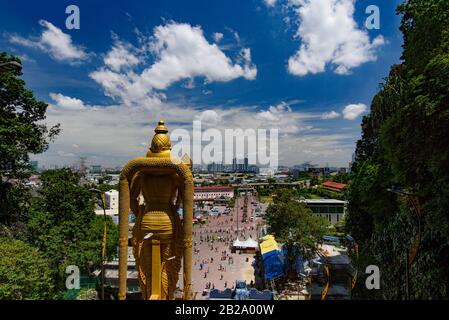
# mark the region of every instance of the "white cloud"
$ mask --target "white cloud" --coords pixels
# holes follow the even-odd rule
[[[39,43],[22,37],[16,34],[12,34],[11,36],[10,34],[8,41],[11,43],[29,47],[37,47],[41,49],[44,49],[39,47],[40,45]]]
[[[249,80],[255,79],[252,70],[256,70],[254,66],[249,66],[251,70],[246,70],[247,64],[243,66],[236,64],[232,64],[231,60],[214,44],[209,44],[205,38],[201,27],[193,27],[188,24],[180,24],[172,22],[163,26],[156,27],[154,31],[154,40],[151,45],[152,53],[157,57],[157,61],[141,75],[151,87],[159,89],[165,89],[174,82],[180,79],[198,76],[202,76],[206,77],[208,81],[229,81],[239,77],[243,77]]]
[[[340,115],[338,112],[331,110],[333,111],[323,113],[321,117],[321,118],[326,120],[329,119],[335,119],[341,116]]]
[[[264,2],[267,6],[271,7],[275,5],[277,1],[278,0],[264,0]]]
[[[280,120],[284,117],[288,116],[287,114],[292,112],[291,108],[289,107],[287,103],[283,102],[281,102],[281,103],[275,106],[270,106],[267,111],[262,111],[257,114],[257,117],[262,120],[271,121],[275,122]]]
[[[346,106],[342,111],[344,119],[350,120],[354,120],[367,110],[367,106],[364,104],[358,103],[360,104],[351,104]]]
[[[213,38],[215,42],[220,42],[223,38],[224,34],[223,36],[223,33],[217,32],[213,34]]]
[[[87,59],[90,55],[80,46],[73,44],[71,36],[49,22],[45,20],[40,20],[39,23],[44,29],[39,39],[29,39],[16,35],[11,35],[9,38],[9,42],[20,45],[39,49],[50,54],[51,57],[60,61],[64,61],[72,63]]]
[[[149,44],[145,44],[143,49],[147,47],[155,58],[155,62],[138,74],[130,70],[125,73],[118,71],[119,65],[110,63],[91,73],[90,77],[103,87],[105,94],[128,105],[145,103],[150,105],[166,97],[159,91],[166,89],[175,82],[185,79],[189,80],[198,77],[204,77],[207,82],[227,82],[242,77],[248,80],[254,80],[257,74],[257,69],[251,60],[251,53],[249,48],[243,48],[238,57],[239,63],[235,63],[215,44],[210,44],[205,38],[201,27],[183,23],[168,22],[169,23],[155,27]],[[110,51],[107,56],[113,55]]]
[[[87,107],[82,100],[75,98],[68,97],[61,94],[50,93],[49,96],[54,100],[56,104],[54,105],[50,105],[51,109],[52,108],[71,110],[85,110]]]
[[[204,110],[200,115],[196,117],[197,119],[208,125],[214,125],[218,124],[221,120],[221,116],[214,110]]]
[[[175,129],[185,129],[192,133],[192,120],[202,120],[202,129],[215,128],[221,131],[228,129],[279,129],[279,151],[280,163],[290,165],[310,161],[323,165],[327,162],[336,165],[344,165],[349,162],[355,138],[349,134],[318,134],[309,121],[322,117],[317,113],[305,113],[292,110],[288,102],[281,102],[262,110],[256,106],[235,106],[225,109],[219,106],[205,110],[196,107],[172,105],[168,103],[129,107],[123,104],[104,106],[90,105],[78,99],[59,94],[52,94],[56,102],[48,112],[46,122],[50,126],[60,122],[62,131],[46,153],[34,157],[42,164],[71,164],[78,161],[73,152],[78,156],[86,156],[88,164],[93,162],[113,167],[122,165],[131,158],[144,155],[152,138],[154,127],[160,118],[164,119],[170,133]]]
[[[301,76],[324,72],[327,65],[332,65],[334,72],[338,74],[349,74],[352,69],[365,63],[377,60],[376,49],[384,43],[384,39],[381,35],[370,41],[369,36],[366,30],[359,29],[354,18],[354,0],[289,0],[297,15],[300,23],[296,36],[302,40],[299,50],[288,59],[288,69],[291,74]]]
[[[312,134],[317,130],[307,121],[320,118],[321,114],[304,113],[292,110],[293,102],[281,102],[263,109],[257,106],[237,106],[229,107],[213,106],[206,109],[195,106],[172,104],[164,100],[164,90],[177,81],[186,81],[186,86],[192,86],[195,77],[203,77],[208,81],[228,81],[240,77],[251,79],[255,77],[257,70],[251,61],[251,52],[249,48],[240,48],[233,60],[222,52],[217,45],[208,43],[204,37],[201,28],[172,22],[156,28],[154,35],[141,41],[138,48],[115,38],[110,51],[104,55],[104,65],[90,75],[102,88],[105,94],[116,99],[118,103],[108,106],[91,105],[75,97],[70,97],[60,93],[51,93],[50,96],[53,101],[48,110],[47,125],[61,124],[62,132],[46,153],[35,157],[43,164],[70,164],[78,159],[74,156],[86,156],[89,161],[108,166],[117,166],[122,165],[131,158],[144,155],[153,134],[154,127],[160,118],[165,119],[170,132],[175,128],[191,130],[192,120],[201,119],[204,129],[213,127],[221,131],[225,129],[279,129],[281,163],[291,164],[308,160],[315,161],[333,160],[336,149],[345,150],[349,159],[352,145],[347,147],[345,140],[349,136],[339,135],[326,135],[325,139],[321,136]],[[145,66],[148,47],[155,58],[151,65]],[[344,155],[337,155],[335,161],[343,165],[346,160]],[[122,60],[126,55],[127,51],[137,59]],[[138,65],[143,65],[143,72],[138,73],[133,70]],[[302,149],[311,150],[312,154],[301,153]],[[299,134],[306,139],[298,139]]]
[[[126,68],[133,67],[139,64],[140,61],[138,56],[133,53],[133,47],[129,44],[124,43],[116,39],[112,48],[103,59],[105,65],[109,67],[114,71],[120,71],[121,68]]]

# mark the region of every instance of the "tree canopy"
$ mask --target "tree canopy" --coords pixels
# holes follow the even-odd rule
[[[289,190],[280,190],[273,199],[273,203],[267,208],[266,219],[270,227],[270,231],[279,241],[291,246],[296,243],[302,250],[302,254],[307,258],[312,257],[317,250],[318,244],[322,242],[322,237],[326,232],[328,225],[327,221],[320,217],[313,216],[311,210],[305,207],[303,203],[298,202],[293,192]]]
[[[401,29],[404,35],[402,64],[393,66],[378,93],[372,100],[370,114],[364,117],[362,125],[362,138],[358,141],[349,198],[349,214],[346,228],[361,246],[361,264],[377,264],[381,271],[381,289],[368,292],[361,283],[354,292],[356,297],[367,298],[400,299],[405,298],[405,263],[406,251],[411,245],[418,230],[416,216],[404,198],[386,190],[392,186],[399,186],[408,193],[419,199],[421,211],[421,223],[423,227],[418,254],[410,269],[410,293],[412,298],[423,299],[447,298],[449,294],[449,151],[447,144],[449,128],[449,2],[444,0],[409,0],[398,7],[398,13],[402,14]]]
[[[41,251],[48,260],[55,273],[55,278],[58,288],[63,289],[65,273],[65,268],[69,265],[77,265],[82,273],[89,273],[100,264],[103,233],[103,216],[96,216],[94,210],[93,195],[88,188],[79,184],[79,175],[69,169],[47,170],[41,175],[42,187],[40,191],[40,197],[35,198],[30,208],[28,225],[30,241]],[[109,258],[115,255],[118,238],[118,231],[111,218],[106,216],[107,230],[107,254]]]
[[[30,245],[18,240],[13,240],[6,238],[0,238],[0,300],[6,299],[10,300],[39,299],[49,299],[53,298],[54,291],[53,282],[51,278],[51,272],[48,262],[43,255]]]
[[[29,155],[42,153],[48,148],[48,144],[59,132],[59,125],[49,128],[42,122],[46,117],[47,104],[35,99],[33,93],[25,87],[25,81],[19,77],[23,74],[19,71],[0,72],[0,223],[10,225],[23,222],[24,209],[28,195],[20,185],[21,179],[30,174]],[[14,61],[21,62],[17,57],[9,56],[5,52],[0,52],[0,63]],[[14,182],[10,182],[9,179],[18,179]]]

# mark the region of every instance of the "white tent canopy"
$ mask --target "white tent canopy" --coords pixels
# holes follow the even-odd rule
[[[248,238],[247,240],[242,242],[242,247],[249,248],[258,248],[258,242],[252,239],[253,238]]]
[[[241,241],[237,238],[235,241],[234,239],[233,246],[234,247],[240,248],[243,247],[243,242]]]
[[[238,248],[254,248],[254,249],[258,248],[258,242],[250,238],[244,241],[242,241],[237,238],[233,243],[233,247]]]

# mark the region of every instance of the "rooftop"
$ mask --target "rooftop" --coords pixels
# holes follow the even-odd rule
[[[300,202],[304,202],[307,204],[341,204],[343,205],[347,203],[346,201],[334,199],[302,199],[304,200],[300,200]]]
[[[346,188],[349,186],[346,184],[340,183],[329,181],[321,183],[322,186],[327,187],[339,189],[341,189],[341,190]]]
[[[194,190],[197,191],[232,191],[233,189],[233,187],[231,186],[204,186],[200,187],[195,187]]]

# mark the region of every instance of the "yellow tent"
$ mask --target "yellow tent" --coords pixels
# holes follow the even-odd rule
[[[280,249],[277,243],[272,235],[268,235],[261,238],[261,242],[259,243],[261,254],[264,255],[264,254],[272,251],[275,250],[279,251]]]

